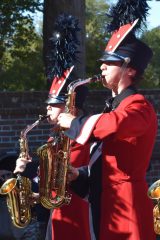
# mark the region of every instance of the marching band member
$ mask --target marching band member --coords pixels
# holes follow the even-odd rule
[[[137,17],[143,18],[146,14],[138,16],[143,8],[145,14],[148,8],[146,1],[125,1],[120,0],[115,7],[110,10],[114,17],[111,27],[113,31],[112,35],[100,60],[103,78],[102,82],[103,86],[111,90],[114,96],[106,102],[106,106],[104,112],[99,114],[77,118],[71,114],[61,113],[58,118],[58,123],[62,128],[67,128],[66,135],[72,139],[72,141],[83,146],[89,143],[95,142],[91,153],[89,165],[78,168],[71,167],[68,178],[71,183],[71,187],[77,194],[83,198],[88,196],[92,215],[92,228],[93,230],[92,239],[101,240],[155,240],[156,238],[153,228],[153,218],[152,214],[153,208],[152,201],[148,198],[147,193],[148,187],[145,178],[152,152],[156,136],[157,128],[157,119],[156,114],[152,105],[142,94],[138,93],[136,86],[139,81],[152,57],[152,51],[150,47],[136,37],[134,32],[139,23]],[[120,19],[120,24],[114,29],[116,23],[117,24]],[[126,19],[127,13],[129,14],[130,20]],[[134,9],[136,14],[133,14]]]

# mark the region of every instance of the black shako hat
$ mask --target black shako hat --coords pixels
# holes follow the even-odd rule
[[[72,74],[74,67],[74,65],[78,60],[76,56],[77,51],[77,47],[79,44],[77,34],[80,30],[78,26],[78,20],[71,15],[65,14],[60,14],[57,18],[55,22],[54,29],[52,36],[50,40],[51,47],[51,51],[48,57],[49,58],[47,72],[47,77],[52,80],[52,82],[49,93],[48,98],[45,102],[52,105],[57,104],[65,104],[67,96],[67,87],[69,83],[73,80]],[[75,101],[76,107],[81,108],[83,107],[83,103],[86,97],[89,89],[85,86],[81,86],[76,88],[76,97]]]
[[[66,103],[67,95],[67,87],[70,82],[72,82],[68,80],[64,85],[60,91],[60,94],[58,93],[59,89],[60,86],[57,87],[57,80],[52,83],[52,90],[51,88],[50,92],[48,96],[48,99],[46,100],[46,104],[51,105],[61,104],[65,104]],[[77,107],[79,109],[83,109],[83,105],[86,98],[88,94],[88,88],[84,85],[79,85],[75,90],[76,94],[75,101],[75,107]],[[60,83],[58,84],[59,86],[60,84]]]
[[[108,26],[109,31],[113,30],[111,38],[108,42],[104,52],[100,60],[104,62],[125,61],[129,62],[128,65],[139,71],[141,73],[143,73],[151,59],[153,54],[150,47],[135,36],[135,32],[140,26],[141,22],[144,22],[144,19],[146,19],[146,15],[149,8],[145,0],[130,0],[132,1],[126,0],[119,0],[116,6],[112,7],[110,11],[111,13],[109,16],[113,18],[112,22]]]

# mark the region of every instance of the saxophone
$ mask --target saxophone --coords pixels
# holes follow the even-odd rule
[[[67,173],[69,165],[70,155],[70,140],[64,133],[64,129],[60,128],[56,129],[54,138],[50,141],[45,144],[37,149],[37,154],[40,158],[40,183],[39,181],[40,200],[41,204],[46,208],[50,209],[54,208],[58,208],[65,204],[69,204],[71,200],[71,194],[67,192]],[[66,111],[64,111],[73,115],[77,115],[76,114],[75,100],[76,94],[75,90],[78,86],[93,82],[101,81],[102,77],[103,76],[99,75],[87,79],[74,81],[68,85],[68,92],[67,96],[68,96],[66,103]]]
[[[31,182],[28,177],[21,176],[18,172],[17,177],[18,178],[13,178],[6,180],[3,184],[0,189],[0,194],[5,195],[7,195],[7,204],[11,217],[13,223],[16,227],[21,228],[25,227],[30,223],[31,219],[31,199],[33,194],[31,190]],[[38,120],[32,124],[27,126],[24,130],[21,131],[19,142],[20,142],[20,155],[18,156],[22,157],[29,158],[29,153],[27,137],[27,133],[40,123],[42,121],[49,116],[42,116],[40,115]]]
[[[149,198],[150,198],[156,201],[157,203],[154,207],[153,212],[153,216],[154,230],[157,235],[160,235],[160,180],[159,180],[155,182],[149,187],[148,192],[148,194]]]

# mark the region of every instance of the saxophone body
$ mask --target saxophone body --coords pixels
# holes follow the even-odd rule
[[[40,201],[43,206],[48,209],[52,209],[52,202],[51,204],[52,194],[51,190],[52,188],[53,176],[52,172],[54,171],[53,158],[55,158],[55,147],[52,142],[49,143],[47,143],[37,149],[37,155],[38,155],[40,159],[39,174],[39,187]]]
[[[66,191],[66,178],[68,166],[69,158],[69,152],[64,150],[67,149],[68,151],[69,145],[68,147],[69,141],[65,139],[67,138],[61,133],[63,132],[59,131],[57,136],[55,137],[44,145],[39,148],[38,147],[37,153],[40,158],[40,178],[39,185],[40,201],[43,206],[48,209],[57,208],[61,207],[64,204],[69,204],[71,199],[71,195]]]
[[[2,185],[1,189],[0,194],[6,195],[7,193],[7,200],[6,198],[7,204],[7,206],[13,223],[16,227],[21,228],[25,227],[30,223],[31,219],[30,201],[31,189],[31,182],[28,178],[20,176],[16,177],[18,178],[13,178],[9,179]]]
[[[3,184],[0,189],[0,194],[8,196],[7,197],[7,204],[9,212],[11,216],[12,221],[15,226],[19,228],[23,228],[27,226],[30,222],[32,217],[31,216],[31,199],[32,197],[31,182],[28,177],[21,176],[18,172],[17,177],[6,180]],[[38,125],[42,118],[42,115],[36,122],[32,124],[27,126],[24,130],[21,131],[20,140],[19,138],[20,146],[20,155],[18,156],[22,157],[29,158],[29,153],[27,137],[27,133],[36,126]]]
[[[65,204],[69,204],[71,200],[71,194],[67,190],[67,173],[70,162],[70,140],[64,133],[64,129],[58,128],[55,132],[55,136],[49,141],[44,145],[37,149],[37,154],[40,159],[40,183],[39,181],[40,200],[41,204],[46,208],[50,209],[55,208],[59,208]],[[95,77],[82,80],[77,80],[72,82],[68,87],[68,96],[66,104],[66,113],[70,113],[75,116],[77,111],[75,104],[76,93],[75,90],[78,86],[92,82],[100,81],[102,77],[100,76],[95,76]]]
[[[156,201],[156,203],[153,209],[153,222],[154,230],[157,235],[160,235],[160,180],[159,180],[155,182],[150,186],[148,190],[148,194],[149,198],[150,198]]]

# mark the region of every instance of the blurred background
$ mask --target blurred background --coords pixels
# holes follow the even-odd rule
[[[34,0],[16,1],[12,1],[8,5],[5,0],[1,0],[0,9],[0,87],[1,91],[6,91],[47,90],[47,82],[45,70],[47,65],[47,54],[51,51],[48,42],[53,30],[54,21],[58,14],[62,12],[70,13],[78,18],[79,22],[79,27],[81,28],[80,39],[81,47],[80,45],[79,62],[76,70],[77,74],[76,77],[82,77],[91,76],[99,72],[99,63],[96,61],[99,57],[104,49],[109,37],[108,33],[106,31],[106,26],[108,19],[106,14],[111,4],[116,3],[116,0],[81,0],[83,1],[73,0],[71,5],[69,0],[64,1],[60,0]],[[155,1],[153,0],[148,2],[150,9],[148,16],[146,20],[146,24],[138,36],[151,46],[154,52],[154,56],[150,65],[146,72],[145,77],[146,81],[142,83],[141,88],[160,88],[160,70],[159,66],[160,58],[160,19],[159,15],[160,9],[160,1]],[[101,86],[96,85],[96,89]]]

